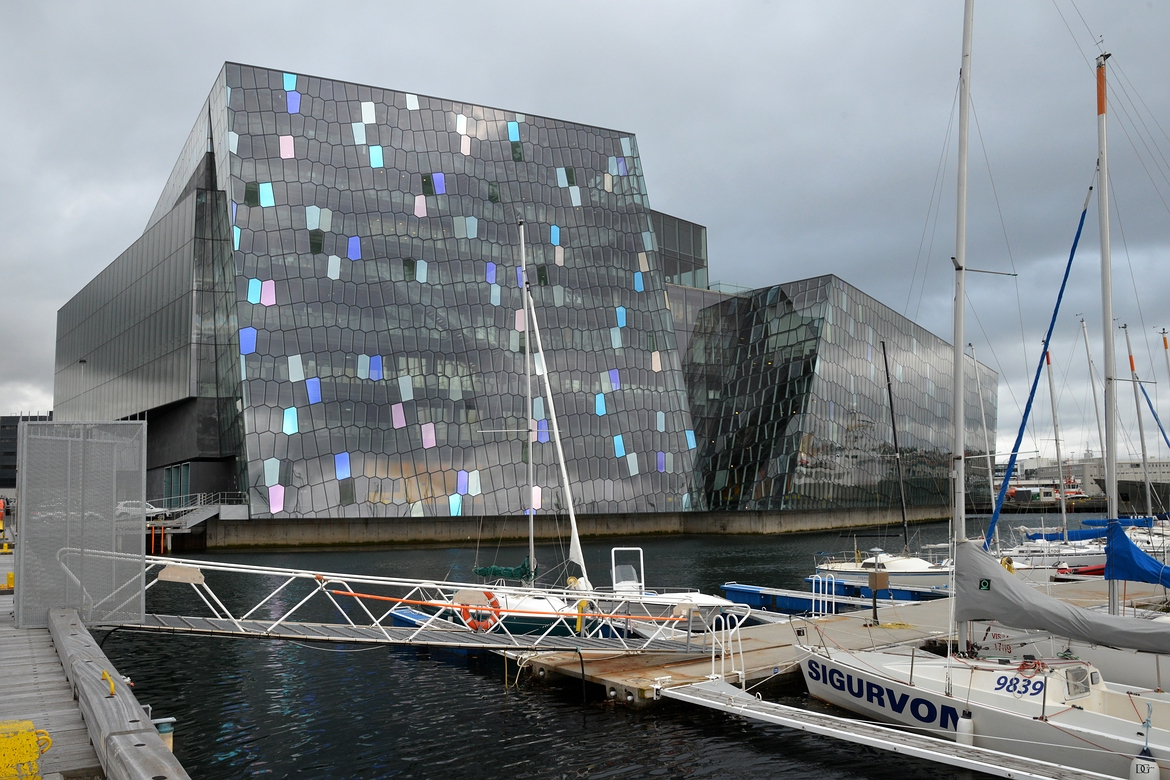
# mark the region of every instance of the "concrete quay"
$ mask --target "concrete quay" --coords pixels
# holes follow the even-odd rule
[[[527,539],[527,521],[522,515],[500,516],[432,517],[366,517],[229,519],[221,516],[208,519],[202,532],[183,540],[183,550],[318,547],[413,543],[461,543],[479,538],[518,540]],[[776,534],[878,526],[901,523],[899,508],[869,508],[848,510],[816,511],[657,512],[618,514],[577,514],[578,531],[582,537],[596,537],[665,534]],[[534,531],[537,539],[557,539],[564,535],[566,518],[550,515],[536,515]],[[927,522],[948,518],[948,507],[910,507],[908,513],[910,522]]]

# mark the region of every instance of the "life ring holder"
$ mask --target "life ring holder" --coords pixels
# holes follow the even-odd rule
[[[496,596],[491,591],[482,591],[483,595],[487,600],[486,611],[487,617],[483,619],[473,618],[472,612],[480,613],[486,610],[480,606],[474,605],[479,608],[472,610],[473,605],[460,604],[460,615],[467,626],[477,633],[486,631],[500,621],[500,605]]]

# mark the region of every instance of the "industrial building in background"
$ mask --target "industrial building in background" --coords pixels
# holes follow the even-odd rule
[[[651,209],[634,134],[420,95],[229,63],[219,74],[142,236],[59,310],[54,390],[56,420],[147,420],[147,495],[172,507],[197,494],[242,494],[253,517],[377,517],[505,515],[524,511],[529,460],[545,513],[565,508],[543,392],[527,410],[525,359],[530,336],[522,312],[520,222],[525,226],[527,268],[551,380],[576,507],[581,512],[670,512],[692,509],[893,508],[891,431],[875,345],[888,341],[908,465],[913,504],[945,505],[950,416],[943,342],[832,276],[745,292],[709,289],[706,228]],[[988,421],[971,391],[967,424],[994,429],[996,376],[980,369]]]

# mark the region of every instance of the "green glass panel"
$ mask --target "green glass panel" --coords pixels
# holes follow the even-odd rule
[[[248,182],[245,186],[245,190],[244,201],[246,206],[253,207],[260,206],[259,183],[255,182]]]

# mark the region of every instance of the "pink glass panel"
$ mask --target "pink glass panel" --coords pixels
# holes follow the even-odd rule
[[[269,499],[270,511],[274,513],[282,512],[284,508],[285,487],[279,484],[269,487]]]
[[[266,306],[276,305],[275,284],[275,280],[267,280],[262,283],[260,303]]]
[[[427,213],[426,208],[426,198],[422,195],[416,195],[415,202],[414,213],[416,217],[426,217]]]
[[[393,426],[396,430],[405,426],[405,419],[403,406],[400,402],[392,405],[392,416]]]
[[[422,425],[422,439],[424,448],[431,448],[436,446],[435,431],[434,423],[426,423]]]
[[[280,136],[280,156],[284,159],[292,159],[294,156],[294,144],[292,136]]]

